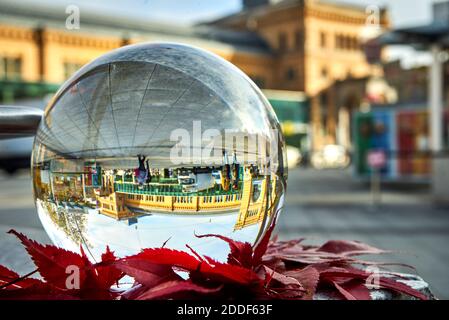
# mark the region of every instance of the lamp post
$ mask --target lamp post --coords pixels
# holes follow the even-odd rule
[[[431,44],[430,50],[432,57],[432,62],[429,71],[429,87],[428,91],[429,107],[429,118],[430,140],[430,144],[431,150],[434,155],[442,151],[443,147],[443,121],[442,123],[443,115],[443,75],[441,55],[443,51],[440,45],[436,44]]]

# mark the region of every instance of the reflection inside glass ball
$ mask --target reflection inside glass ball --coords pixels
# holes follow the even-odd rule
[[[32,160],[34,192],[38,214],[47,233],[56,245],[77,252],[81,245],[93,260],[98,260],[107,245],[119,256],[134,254],[143,248],[164,246],[184,250],[186,243],[199,252],[224,261],[228,252],[227,244],[216,238],[199,238],[195,235],[215,234],[255,244],[275,220],[282,204],[286,177],[284,146],[278,123],[270,106],[258,88],[238,69],[219,57],[196,48],[173,44],[145,44],[125,47],[111,52],[85,66],[63,85],[47,108],[36,137]]]

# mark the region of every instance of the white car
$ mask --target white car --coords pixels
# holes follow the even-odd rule
[[[297,166],[301,163],[302,159],[302,155],[299,149],[295,147],[287,145],[286,149],[287,153],[287,162],[288,168],[293,168]]]
[[[8,173],[11,174],[15,173],[18,169],[30,167],[31,152],[33,145],[34,137],[26,137],[22,138],[19,138],[0,140],[0,167]]]
[[[183,192],[197,192],[206,190],[215,186],[215,180],[211,172],[207,173],[191,173],[183,174],[178,176],[178,182],[182,187]]]
[[[0,168],[11,174],[19,169],[24,168],[30,168],[30,163],[31,155],[34,139],[34,137],[20,137],[16,138],[0,139]],[[18,102],[21,106],[30,107],[36,107],[43,110],[49,98],[45,98],[43,99],[23,100]],[[0,108],[4,107],[0,105]]]
[[[349,165],[350,161],[349,154],[343,146],[339,145],[326,145],[322,150],[316,151],[312,154],[311,159],[311,163],[314,168],[318,169],[345,168]]]

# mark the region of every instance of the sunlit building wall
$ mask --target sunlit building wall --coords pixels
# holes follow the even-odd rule
[[[342,5],[327,1],[308,0],[303,1],[249,1],[243,11],[218,20],[191,27],[162,26],[149,22],[145,25],[95,19],[95,15],[80,18],[80,30],[68,30],[65,25],[67,14],[51,12],[46,15],[9,7],[1,8],[0,21],[0,96],[3,103],[9,103],[22,96],[41,96],[55,91],[57,87],[80,67],[95,58],[113,49],[124,45],[150,41],[169,41],[188,43],[216,53],[234,64],[246,73],[262,88],[305,92],[310,99],[310,112],[312,148],[319,149],[324,143],[336,143],[339,135],[350,136],[347,121],[341,121],[338,129],[339,117],[346,120],[352,111],[358,109],[364,97],[366,78],[381,74],[380,67],[368,63],[363,52],[363,36],[368,22],[365,7]],[[388,17],[385,10],[379,10],[379,23],[380,28],[388,27]]]

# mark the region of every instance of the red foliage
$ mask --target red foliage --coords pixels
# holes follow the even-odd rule
[[[365,285],[371,274],[353,266],[355,264],[372,264],[366,261],[356,260],[353,256],[364,254],[376,254],[386,252],[355,241],[330,241],[318,247],[300,245],[302,240],[270,242],[273,226],[254,248],[248,243],[239,242],[220,235],[201,235],[197,237],[216,237],[229,243],[230,251],[227,263],[218,262],[207,256],[201,256],[188,246],[192,253],[162,248],[145,249],[135,255],[118,259],[107,247],[100,263],[92,264],[81,249],[79,254],[49,245],[41,245],[14,231],[9,231],[19,238],[34,262],[44,281],[27,277],[20,278],[18,274],[0,265],[0,299],[177,299],[218,298],[233,299],[241,297],[257,299],[312,299],[320,285],[333,288],[345,299],[370,299],[370,293]],[[380,276],[378,283],[380,287],[422,299],[426,299],[425,295],[390,277]],[[79,288],[67,288],[68,268],[75,266],[79,271]],[[124,274],[133,278],[135,282],[131,289],[121,290],[114,286]],[[183,279],[176,271],[183,271],[189,274],[188,279]]]

